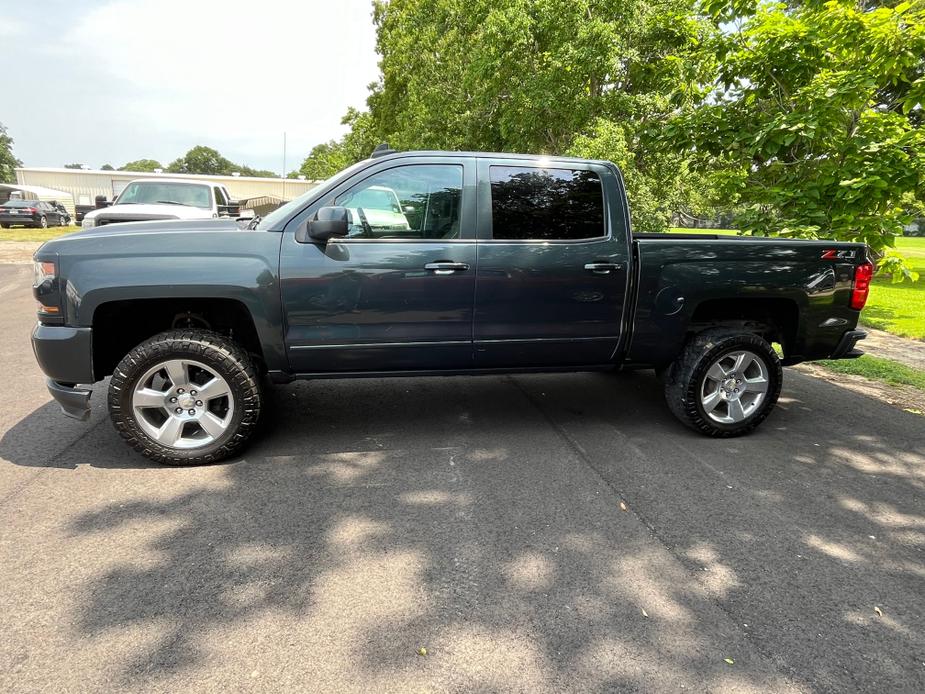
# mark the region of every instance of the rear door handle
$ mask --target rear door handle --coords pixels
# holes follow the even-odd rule
[[[465,263],[440,261],[441,262],[425,263],[424,269],[432,271],[437,275],[447,275],[455,272],[469,270],[469,264]]]
[[[598,274],[608,274],[612,271],[622,269],[623,265],[622,263],[605,262],[592,262],[584,265],[585,270]]]

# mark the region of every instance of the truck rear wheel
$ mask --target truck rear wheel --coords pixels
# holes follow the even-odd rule
[[[110,382],[108,403],[111,418],[117,430],[127,443],[150,459],[167,465],[193,465],[215,462],[231,456],[241,449],[253,434],[261,409],[261,393],[257,374],[246,352],[222,335],[207,330],[175,330],[156,335],[131,350],[116,367]]]
[[[664,394],[670,409],[685,424],[695,430],[713,437],[732,437],[742,435],[756,428],[770,413],[778,400],[782,383],[782,369],[779,357],[767,341],[757,335],[724,329],[711,329],[694,336],[668,371]]]

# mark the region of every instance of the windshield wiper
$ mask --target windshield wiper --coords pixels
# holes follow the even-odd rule
[[[185,206],[194,206],[187,203],[177,202],[179,201],[163,200],[159,200],[155,202],[158,204],[171,204]]]

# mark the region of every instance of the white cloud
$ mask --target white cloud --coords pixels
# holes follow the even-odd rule
[[[339,122],[348,106],[364,106],[367,85],[378,76],[370,0],[328,1],[323,0],[242,2],[227,0],[120,0],[99,6],[82,15],[56,51],[61,59],[78,55],[82,64],[90,66],[106,84],[97,97],[92,87],[85,92],[89,102],[72,113],[92,120],[95,108],[100,122],[117,123],[137,140],[132,150],[158,157],[157,141],[213,145],[228,156],[276,169],[284,130],[289,140],[288,168],[294,168],[311,146],[343,132]],[[97,159],[113,156],[99,152]]]

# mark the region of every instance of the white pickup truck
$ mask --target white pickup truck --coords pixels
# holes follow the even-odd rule
[[[159,178],[135,180],[128,184],[112,205],[85,213],[81,227],[88,228],[116,223],[173,219],[193,220],[223,217],[238,218],[239,206],[232,201],[224,185],[202,181]]]

